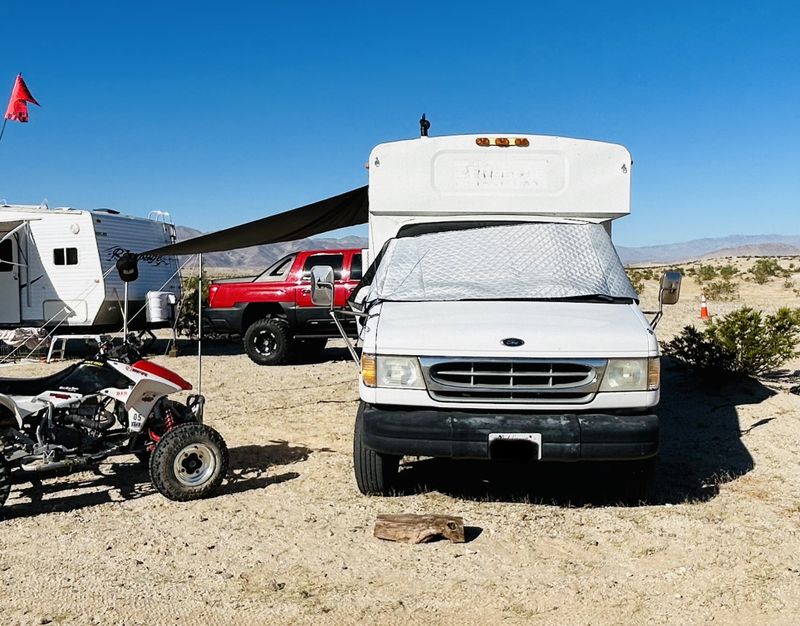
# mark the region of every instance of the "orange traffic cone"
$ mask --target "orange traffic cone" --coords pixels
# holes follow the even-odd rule
[[[700,319],[707,321],[710,317],[708,310],[707,301],[705,295],[703,291],[701,291],[700,307]]]

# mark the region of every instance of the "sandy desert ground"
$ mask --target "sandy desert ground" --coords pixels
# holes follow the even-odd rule
[[[712,387],[671,361],[665,360],[661,408],[663,443],[655,498],[645,506],[622,506],[614,503],[613,474],[607,468],[502,466],[411,460],[403,470],[404,494],[393,498],[363,497],[357,492],[352,474],[351,433],[357,403],[356,370],[339,343],[332,345],[322,363],[265,368],[219,345],[211,346],[203,365],[208,422],[223,434],[230,448],[231,472],[218,497],[185,505],[168,501],[153,491],[145,472],[130,457],[103,464],[97,472],[14,487],[0,522],[0,624],[86,624],[487,623],[502,620],[508,623],[798,623],[800,615],[800,398],[787,390],[799,382],[800,359],[770,379]],[[414,546],[379,541],[371,534],[378,513],[436,513],[462,515],[469,528],[466,544],[439,542]],[[798,295],[779,278],[763,286],[742,282],[739,301],[710,304],[713,315],[747,304],[769,311],[783,304],[800,306]],[[698,286],[687,279],[680,304],[668,309],[658,333],[665,340],[698,317]],[[156,358],[190,380],[197,376],[193,357]],[[44,374],[64,364],[4,367],[2,376]],[[644,293],[644,308],[651,304],[657,287],[650,281]]]

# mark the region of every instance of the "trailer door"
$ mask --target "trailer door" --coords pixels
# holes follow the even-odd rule
[[[0,223],[0,262],[0,324],[15,324],[20,322],[19,262],[16,238],[11,233],[7,223]]]

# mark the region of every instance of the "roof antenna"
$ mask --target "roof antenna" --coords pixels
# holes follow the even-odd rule
[[[431,125],[429,121],[426,119],[426,115],[423,113],[421,118],[419,122],[420,126],[420,136],[424,137],[428,137],[428,131]]]

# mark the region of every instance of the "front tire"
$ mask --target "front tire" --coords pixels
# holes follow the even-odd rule
[[[221,435],[215,430],[203,424],[195,423],[183,423],[163,435],[151,456],[149,465],[151,481],[157,490],[170,500],[185,501],[198,499],[210,496],[219,488],[227,472],[229,459],[227,447]]]
[[[245,333],[243,340],[245,350],[250,359],[260,365],[276,365],[284,363],[288,359],[292,345],[292,340],[287,323],[283,320],[275,318],[263,318],[250,325]]]
[[[362,402],[359,407],[356,418],[354,434],[354,468],[356,481],[359,491],[365,495],[392,495],[396,490],[399,467],[400,456],[379,453],[365,445],[363,441],[363,421],[364,403]]]

